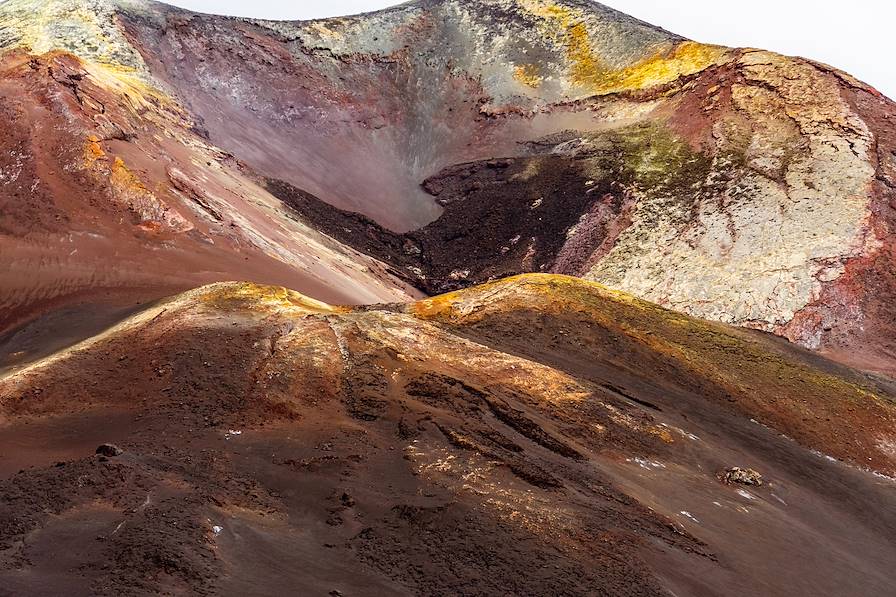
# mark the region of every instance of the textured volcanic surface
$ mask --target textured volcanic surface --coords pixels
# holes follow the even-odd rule
[[[0,595],[454,595],[882,595],[892,593],[896,555],[896,345],[896,136],[894,103],[849,75],[807,60],[693,42],[586,0],[423,0],[356,17],[288,23],[198,15],[146,0],[7,0],[0,3]]]
[[[288,285],[337,303],[363,303],[411,298],[420,294],[385,273],[382,265],[297,222],[290,211],[251,180],[238,160],[199,137],[192,118],[171,98],[147,84],[139,74],[114,62],[88,62],[63,49],[33,52],[41,37],[2,52],[0,67],[0,246],[3,258],[0,280],[0,367],[24,360],[21,337],[59,320],[56,310],[79,313],[70,324],[96,331],[115,312],[214,280],[251,279]],[[30,16],[14,12],[21,2],[0,6],[0,38],[28,22],[53,27],[59,23],[98,20],[100,4],[78,3],[78,10],[52,15],[50,2]],[[100,41],[108,38],[102,31],[88,31]],[[83,48],[94,47],[82,39]]]
[[[880,383],[763,334],[691,319],[577,279],[530,275],[404,306],[353,309],[331,307],[284,289],[243,284],[219,284],[166,300],[101,335],[0,380],[0,575],[3,594],[328,594],[603,594],[884,595],[893,583],[893,480],[858,468],[895,473],[893,393]],[[717,476],[730,466],[753,467],[764,476],[760,487],[726,485]],[[124,452],[95,455],[95,447],[110,441]]]
[[[296,222],[281,203],[242,175],[232,158],[199,141],[155,96],[134,95],[133,106],[95,81],[90,66],[69,55],[55,54],[37,58],[6,54],[0,79],[3,157],[0,230],[4,263],[0,276],[0,333],[62,301],[89,304],[101,301],[106,294],[147,300],[213,280],[250,278],[290,284],[328,300],[359,303],[410,296],[373,261]],[[127,93],[143,93],[137,87]]]
[[[753,50],[732,50],[693,43],[591,2],[528,0],[441,1],[412,3],[371,15],[305,23],[279,23],[200,17],[162,10],[125,11],[125,31],[142,57],[141,67],[174,92],[213,140],[269,178],[282,181],[341,209],[362,213],[393,232],[411,232],[422,253],[420,287],[430,292],[519,272],[548,271],[583,276],[691,314],[770,331],[866,367],[892,371],[893,240],[891,102],[847,75],[814,63]],[[529,156],[520,163],[509,184],[466,164]],[[542,214],[521,211],[521,196],[547,206]]]
[[[871,88],[827,66],[756,50],[731,49],[689,41],[591,2],[532,0],[425,0],[358,17],[291,23],[213,17],[137,0],[7,0],[0,8],[0,52],[3,58],[3,244],[17,266],[4,274],[6,328],[103,288],[148,300],[204,282],[245,278],[288,286],[328,301],[361,303],[407,298],[414,293],[385,269],[429,293],[523,272],[551,272],[583,276],[689,314],[773,332],[852,364],[893,373],[894,327],[894,104]],[[288,196],[310,195],[334,208],[311,218],[295,213],[267,191],[271,181]],[[343,212],[362,214],[381,229],[358,239]],[[509,160],[513,164],[497,176],[487,164]]]

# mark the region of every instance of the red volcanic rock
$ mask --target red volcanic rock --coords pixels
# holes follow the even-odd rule
[[[547,271],[584,276],[694,315],[767,330],[852,363],[892,371],[894,167],[893,102],[842,72],[806,60],[694,43],[596,4],[567,0],[446,0],[412,3],[363,16],[295,23],[215,17],[136,0],[7,0],[0,11],[5,131],[0,180],[7,188],[1,227],[13,271],[4,272],[4,329],[71,301],[97,300],[98,291],[147,298],[211,280],[243,278],[286,284],[339,303],[393,300],[414,294],[407,284],[432,293],[513,273]]]
[[[103,80],[96,69],[69,54],[53,53],[35,57],[9,53],[4,56],[0,84],[2,100],[0,135],[0,233],[4,265],[0,273],[0,335],[36,317],[69,305],[82,305],[85,320],[100,312],[154,299],[208,281],[237,278],[259,278],[305,288],[309,293],[337,302],[358,303],[405,298],[417,294],[387,274],[379,264],[299,223],[282,204],[241,172],[239,164],[195,136],[180,109],[139,86],[122,90]]]
[[[568,594],[575,595],[742,594],[741,577],[768,594],[882,594],[892,586],[896,511],[892,506],[896,404],[892,385],[830,362],[772,335],[694,319],[576,278],[530,274],[405,305],[332,307],[288,290],[247,284],[219,284],[195,290],[142,310],[111,330],[0,380],[0,586],[14,594],[279,594],[342,591],[347,594]],[[127,442],[126,458],[93,455],[101,441]],[[763,473],[732,470],[728,486],[715,475],[733,462],[748,463]]]
[[[896,374],[896,111],[891,101],[843,72],[803,59],[692,42],[588,0],[421,0],[360,16],[304,22],[280,22],[199,15],[147,0],[0,0],[0,593],[88,595],[338,594],[884,595],[894,587],[896,387],[884,373]]]

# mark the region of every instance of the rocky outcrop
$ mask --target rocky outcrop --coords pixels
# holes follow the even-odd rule
[[[768,331],[867,368],[893,372],[893,216],[892,102],[842,72],[802,59],[696,43],[591,2],[572,0],[437,0],[414,2],[369,15],[293,23],[213,17],[139,0],[8,0],[0,10],[0,45],[6,55],[58,61],[64,52],[77,55],[82,73],[48,83],[70,91],[76,104],[52,108],[54,115],[84,113],[91,121],[77,134],[77,143],[106,155],[94,172],[105,177],[121,208],[140,226],[250,246],[315,282],[303,289],[330,285],[332,271],[345,301],[360,302],[407,294],[403,281],[434,293],[520,272],[555,272],[587,277],[687,313]],[[305,211],[286,208],[267,192],[273,183],[279,197],[311,197],[323,203]],[[232,263],[205,277],[248,277]],[[248,223],[245,215],[259,202],[267,206]],[[365,291],[354,294],[348,279],[364,280]],[[12,144],[7,177],[18,168]],[[130,106],[127,119],[113,116],[120,106]],[[158,155],[178,156],[159,167]],[[249,203],[228,200],[234,192]],[[263,281],[285,282],[279,274]]]
[[[198,15],[146,0],[0,0],[0,594],[358,594],[656,594],[883,595],[893,590],[896,391],[892,379],[828,360],[805,346],[867,369],[896,373],[896,171],[894,104],[844,73],[806,60],[695,43],[586,0],[421,0],[358,17],[286,23]]]

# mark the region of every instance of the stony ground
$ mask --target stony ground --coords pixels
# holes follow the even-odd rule
[[[694,320],[572,278],[539,276],[515,279],[409,305],[355,309],[330,307],[281,288],[218,284],[146,309],[104,334],[0,380],[0,560],[1,594],[278,594],[497,594],[720,595],[819,595],[884,594],[893,581],[886,563],[893,559],[892,475],[896,470],[892,431],[896,409],[892,388],[761,334]],[[763,484],[747,484],[728,470],[757,470]]]

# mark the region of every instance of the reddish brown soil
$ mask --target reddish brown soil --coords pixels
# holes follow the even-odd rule
[[[369,295],[357,278],[339,281],[338,265],[330,266],[318,256],[301,255],[320,264],[299,268],[249,238],[280,233],[279,223],[252,215],[253,200],[245,200],[241,214],[227,214],[228,221],[209,220],[183,205],[183,193],[166,174],[173,168],[189,173],[196,156],[184,145],[169,141],[163,149],[152,144],[166,136],[156,119],[143,119],[128,110],[126,102],[90,78],[79,59],[67,54],[49,54],[39,58],[7,53],[0,64],[0,169],[9,175],[0,192],[0,248],[4,267],[0,268],[0,342],[4,343],[34,322],[61,309],[86,309],[101,304],[112,313],[209,282],[239,279],[263,280],[300,289],[323,300],[347,304],[399,298],[405,294],[399,281],[376,271],[377,265],[370,261],[371,276],[381,276],[382,287]],[[120,157],[141,183],[157,195],[157,214],[143,213],[129,205],[105,171]],[[82,324],[74,320],[49,343],[58,344]],[[256,219],[248,234],[232,218],[237,216]],[[238,167],[224,156],[219,165],[224,172],[238,172]],[[176,214],[185,230],[165,223]],[[89,151],[97,151],[97,169],[91,169]],[[101,140],[92,150],[87,144],[90,136]],[[201,187],[208,188],[215,182],[205,177]],[[346,260],[356,257],[349,250]],[[110,320],[109,313],[97,317]]]
[[[599,133],[607,110],[669,98],[650,118],[705,151],[739,74],[733,63],[648,90],[565,103],[522,97],[495,101],[452,55],[470,56],[451,25],[426,16],[395,32],[395,51],[364,54],[314,46],[263,24],[161,9],[162,19],[125,11],[117,18],[169,98],[137,98],[104,85],[79,58],[60,51],[34,57],[14,50],[0,57],[0,516],[0,595],[619,595],[856,596],[892,594],[895,582],[896,383],[827,360],[769,335],[692,320],[622,296],[612,300],[582,281],[545,282],[537,301],[521,287],[503,295],[491,284],[478,302],[459,295],[419,303],[326,309],[268,290],[164,302],[164,296],[210,282],[240,278],[287,286],[336,305],[398,301],[448,291],[522,272],[583,274],[631,221],[623,142],[596,144],[587,155],[553,151],[560,142]],[[878,171],[870,224],[880,241],[779,333],[859,368],[896,373],[896,245],[896,140],[892,102],[839,73],[829,72],[874,136]],[[724,472],[734,466],[760,470],[764,485],[747,487],[723,483]],[[111,175],[120,159],[134,179],[123,192]],[[510,15],[494,9],[494,26]]]
[[[0,594],[316,594],[375,595],[384,594],[829,595],[885,594],[891,585],[896,519],[892,505],[893,482],[813,453],[771,429],[760,425],[687,369],[592,322],[580,311],[513,310],[469,325],[419,323],[391,311],[288,317],[220,301],[215,307],[159,308],[150,321],[1,383],[0,395]],[[423,345],[453,346],[464,337],[495,349],[495,358],[516,354],[596,388],[581,402],[527,393],[477,359],[425,359],[377,341],[378,335],[405,324]],[[800,362],[868,385],[868,379],[771,338],[754,335]],[[767,483],[744,494],[718,480],[717,473],[734,465],[760,469]],[[117,444],[125,453],[110,458],[93,454],[104,443]],[[667,425],[661,434],[635,432],[631,426]],[[793,425],[825,425],[810,420]]]
[[[686,456],[678,452],[675,466],[658,457],[664,465],[660,473],[649,464],[636,470],[613,466],[615,482],[634,498],[660,511],[685,512],[700,522],[695,536],[704,541],[732,576],[718,575],[714,564],[685,559],[671,551],[656,559],[656,572],[676,595],[866,594],[874,583],[888,583],[880,570],[867,571],[849,582],[844,569],[832,574],[826,557],[811,552],[809,545],[822,537],[825,544],[834,536],[860,551],[852,553],[853,562],[866,564],[879,555],[866,552],[867,531],[876,534],[878,528],[896,529],[896,518],[890,510],[892,481],[882,483],[799,449],[789,437],[805,437],[806,425],[833,451],[836,444],[849,451],[853,434],[842,434],[843,427],[874,435],[881,426],[872,417],[847,423],[842,420],[817,421],[812,415],[802,419],[778,418],[777,431],[759,425],[754,418],[757,410],[747,397],[735,397],[673,361],[606,331],[575,312],[551,318],[535,311],[490,317],[473,327],[455,328],[456,332],[476,342],[544,363],[600,385],[650,416],[696,435],[700,441],[690,445]],[[746,500],[752,522],[738,521],[718,505],[728,503],[721,493],[697,481],[706,472],[723,470],[730,461],[750,462],[772,474],[771,483],[755,492],[761,502]],[[770,335],[747,331],[759,342],[830,373],[873,384],[896,406],[896,387],[887,379],[876,380],[851,371]],[[798,539],[807,529],[797,518],[814,527],[823,519],[832,526],[812,538]],[[854,457],[858,462],[865,460],[859,450]]]
[[[147,594],[159,591],[238,594],[340,591],[347,594],[418,593],[585,593],[598,586],[615,595],[650,595],[661,590],[635,554],[644,537],[700,553],[702,547],[607,485],[609,480],[583,469],[576,454],[551,441],[516,408],[528,408],[506,396],[491,396],[442,374],[419,372],[393,391],[382,377],[384,363],[360,358],[350,385],[335,395],[313,392],[299,397],[289,410],[267,404],[254,382],[262,355],[252,345],[277,332],[277,326],[236,322],[240,325],[182,333],[172,329],[136,351],[133,337],[104,345],[54,371],[23,395],[5,395],[7,419],[0,448],[3,481],[0,502],[0,545],[3,549],[3,584],[12,596],[66,585],[68,594]],[[413,443],[440,445],[461,458],[507,460],[508,468],[502,482],[508,490],[551,495],[567,484],[581,527],[569,546],[496,518],[484,502],[423,478],[408,464],[405,446]],[[91,454],[104,441],[123,446],[125,455],[108,459]],[[59,560],[60,550],[79,544],[86,546]],[[224,528],[215,538],[213,526]]]

